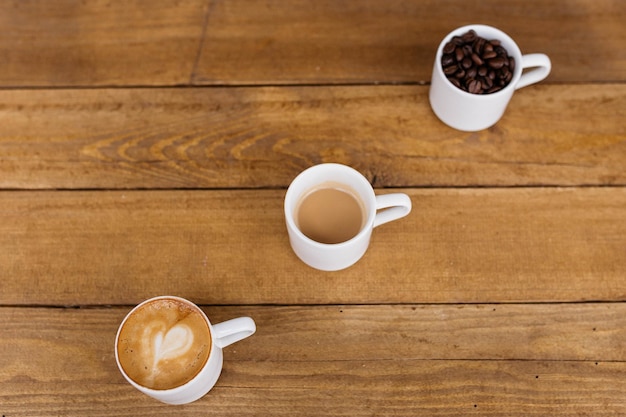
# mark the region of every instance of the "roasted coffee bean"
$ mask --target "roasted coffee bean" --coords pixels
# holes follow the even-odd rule
[[[462,40],[466,43],[471,43],[476,39],[477,35],[475,31],[474,30],[470,30],[463,35],[461,36]]]
[[[481,82],[475,79],[473,80],[471,80],[468,84],[468,92],[475,94],[477,94],[481,92],[482,91],[482,87]]]
[[[474,63],[479,66],[482,65],[483,65],[484,61],[481,58],[477,53],[472,53],[471,58]]]
[[[487,61],[488,66],[494,69],[498,69],[502,68],[505,64],[505,62],[504,58],[498,56],[498,57],[491,59]]]
[[[450,82],[456,86],[457,87],[463,89],[463,88],[459,79],[455,78],[449,78]]]
[[[456,64],[445,67],[444,70],[443,68],[444,73],[449,76],[455,74],[458,68]]]
[[[486,44],[486,40],[483,38],[479,37],[474,41],[473,46],[473,50],[479,55],[481,55],[484,51],[484,49]]]
[[[443,53],[446,54],[450,54],[455,51],[456,46],[453,42],[449,42],[444,46],[443,51]]]
[[[455,60],[454,56],[447,54],[442,57],[442,65],[445,67],[455,64],[456,61]]]
[[[474,94],[488,94],[498,91],[507,85],[512,80],[516,64],[515,59],[509,56],[499,40],[488,40],[479,36],[475,31],[471,30],[461,35],[455,36],[444,45],[441,63],[444,73],[453,85],[467,92]]]
[[[456,47],[455,52],[456,61],[462,61],[465,55],[462,48],[460,47]]]
[[[507,55],[507,52],[504,47],[503,47],[499,45],[498,46],[494,46],[494,50],[498,55],[502,56]]]

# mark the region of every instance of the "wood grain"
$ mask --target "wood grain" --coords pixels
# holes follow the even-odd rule
[[[250,0],[222,0],[214,2],[198,66],[193,79],[194,83],[235,85],[239,84],[356,83],[384,83],[429,82],[436,50],[442,39],[456,27],[477,23],[488,24],[500,28],[514,38],[524,53],[542,52],[550,56],[553,62],[553,71],[546,82],[624,81],[626,72],[626,55],[623,47],[626,43],[626,4],[620,0],[583,1],[573,4],[565,0],[547,2],[540,0],[503,2],[495,0],[468,3],[459,0],[447,1],[429,0],[425,1],[403,0],[343,2],[328,0],[292,0],[287,7],[279,0],[258,1]]]
[[[459,302],[618,301],[626,299],[624,275],[626,268],[626,188],[603,188],[401,189],[413,199],[413,211],[407,218],[375,229],[369,251],[358,264],[341,272],[323,273],[301,263],[291,251],[285,230],[283,210],[284,190],[17,192],[0,192],[0,304],[55,305],[107,304],[133,304],[142,298],[170,293],[193,297],[202,304],[285,304]]]
[[[3,64],[0,70],[0,86],[172,85],[189,84],[216,84],[411,83],[429,82],[436,48],[442,38],[455,27],[478,22],[497,26],[515,38],[524,52],[545,52],[552,58],[554,66],[548,82],[570,82],[623,81],[626,73],[626,58],[622,52],[626,39],[626,31],[622,23],[626,17],[626,8],[620,0],[578,2],[574,8],[565,0],[546,2],[540,0],[500,2],[489,0],[467,6],[459,0],[445,2],[408,0],[345,2],[302,0],[286,3],[278,1],[225,0],[181,2],[167,0],[112,2],[93,0],[78,2],[67,0],[51,2],[40,1],[0,2],[0,25],[3,29],[0,46]]]
[[[600,84],[596,85],[543,85],[518,91],[502,120],[495,127],[476,133],[459,132],[442,124],[433,114],[428,103],[428,86],[138,89],[0,91],[0,189],[241,188],[286,187],[301,170],[320,162],[341,162],[359,170],[377,187],[454,186],[583,185],[626,185],[626,84]]]
[[[179,1],[167,0],[134,0],[118,2],[99,0],[74,1],[70,0],[34,0],[30,1],[0,1],[0,25],[2,32],[0,39],[0,55],[2,62],[0,69],[0,87],[48,86],[147,85],[169,85],[188,84],[201,42],[207,4],[206,0]]]
[[[347,2],[327,0],[162,0],[0,1],[0,356],[0,416],[294,416],[626,416],[626,52],[626,2],[619,0],[544,1],[370,0]],[[225,349],[225,366],[216,388],[199,402],[180,407],[166,406],[139,393],[126,383],[115,365],[113,344],[118,325],[135,303],[164,293],[183,296],[201,305],[214,323],[244,315],[255,318],[257,334]],[[306,267],[291,251],[284,224],[283,200],[286,187],[301,170],[324,161],[355,166],[376,188],[377,193],[406,192],[414,205],[410,216],[375,229],[367,255],[350,269],[329,274]],[[545,82],[517,91],[500,123],[479,133],[463,133],[444,126],[431,112],[427,93],[436,47],[449,30],[470,23],[492,24],[512,35],[524,53],[543,52],[552,58],[553,70]]]
[[[214,322],[242,315],[254,317],[258,330],[253,337],[226,348],[224,369],[216,387],[201,401],[175,409],[179,415],[317,415],[426,415],[447,416],[465,414],[528,416],[533,415],[618,415],[626,412],[626,398],[621,394],[626,387],[623,376],[625,369],[626,312],[624,304],[603,304],[547,305],[469,305],[447,306],[423,305],[389,306],[262,307],[204,307]],[[137,392],[125,382],[115,366],[112,343],[117,327],[129,308],[67,309],[3,307],[0,311],[2,337],[0,344],[0,411],[8,416],[28,416],[45,414],[84,415],[85,410],[100,416],[172,413],[172,409]]]

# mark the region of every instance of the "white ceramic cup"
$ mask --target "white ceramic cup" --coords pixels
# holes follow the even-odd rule
[[[429,98],[432,109],[439,119],[449,126],[462,131],[476,131],[488,128],[496,123],[502,116],[515,90],[540,81],[547,77],[551,69],[551,61],[547,55],[538,53],[522,55],[518,45],[505,32],[490,26],[473,24],[456,29],[446,36],[438,47],[434,64],[429,94]],[[459,36],[473,29],[479,36],[489,40],[499,40],[510,56],[514,58],[516,63],[512,79],[508,85],[501,90],[490,94],[473,94],[460,89],[454,85],[446,78],[441,63],[444,46],[455,36]],[[523,73],[524,68],[529,70]]]
[[[396,193],[377,196],[367,179],[357,171],[350,167],[340,164],[326,163],[311,167],[303,171],[293,180],[288,189],[285,197],[284,208],[287,229],[291,246],[296,255],[305,263],[314,268],[325,271],[334,271],[346,268],[357,262],[364,254],[368,247],[372,231],[375,227],[408,215],[411,210],[411,200],[406,194]],[[364,224],[356,236],[344,242],[333,244],[321,243],[309,238],[299,229],[296,219],[296,212],[298,204],[304,196],[314,189],[322,188],[325,183],[342,184],[355,193],[362,203],[365,209],[365,219]]]
[[[124,319],[119,327],[115,341],[115,355],[118,368],[126,380],[135,388],[145,394],[167,404],[185,404],[198,400],[210,391],[217,381],[221,372],[223,363],[223,348],[252,335],[256,330],[256,325],[250,317],[241,317],[225,321],[218,324],[212,325],[203,311],[193,303],[183,298],[172,296],[161,296],[145,300],[130,311]],[[197,375],[187,383],[171,389],[158,390],[145,387],[139,384],[127,375],[120,363],[118,352],[118,342],[121,329],[126,321],[137,309],[146,304],[159,299],[174,299],[186,304],[198,310],[206,321],[211,335],[211,348],[207,362]]]

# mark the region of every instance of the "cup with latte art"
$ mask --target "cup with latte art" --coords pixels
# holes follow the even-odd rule
[[[119,327],[115,344],[115,356],[120,371],[127,381],[138,390],[156,399],[169,404],[183,404],[195,401],[202,397],[215,385],[221,372],[223,360],[222,348],[252,335],[256,329],[254,321],[248,317],[237,318],[213,325],[201,309],[188,300],[173,296],[161,296],[144,301],[129,312]]]

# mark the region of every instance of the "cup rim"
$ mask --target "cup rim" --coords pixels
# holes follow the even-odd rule
[[[299,173],[292,181],[289,186],[285,195],[284,204],[284,213],[288,226],[299,238],[311,245],[321,248],[339,248],[350,245],[353,242],[366,236],[373,227],[376,212],[375,197],[374,191],[372,186],[367,179],[357,170],[347,165],[336,163],[321,163],[309,167]],[[311,175],[311,173],[321,169],[339,169],[348,172],[371,191],[367,197],[368,201],[364,201],[367,218],[363,225],[357,234],[351,238],[345,241],[331,244],[319,242],[310,238],[304,234],[296,224],[293,214],[296,204],[300,197],[308,191],[308,189],[298,195],[294,195],[295,191],[292,185],[302,181],[305,176]],[[359,193],[358,197],[363,199],[364,196]],[[338,183],[344,183],[341,181],[335,181]],[[349,184],[345,184],[349,187],[352,188]]]
[[[469,24],[457,28],[449,32],[441,41],[437,49],[434,66],[439,75],[443,78],[446,85],[453,88],[457,92],[463,96],[471,97],[477,100],[485,100],[507,94],[514,90],[522,74],[522,62],[523,56],[519,47],[512,37],[502,30],[493,26],[482,24]],[[480,36],[484,36],[479,31],[484,30],[493,31],[498,33],[498,38],[494,37],[491,39],[497,39],[507,44],[506,48],[508,55],[516,59],[516,64],[512,79],[506,86],[499,91],[487,94],[476,94],[465,91],[457,87],[449,81],[443,70],[441,63],[441,58],[443,54],[443,48],[454,36],[461,35],[472,29]]]
[[[189,300],[179,296],[166,295],[162,295],[149,298],[141,302],[132,308],[125,316],[118,328],[115,340],[115,357],[118,368],[127,381],[136,388],[145,392],[157,395],[165,393],[170,394],[183,390],[197,379],[207,366],[212,356],[215,347],[214,336],[214,332],[208,316],[204,312],[198,305]],[[129,376],[121,364],[119,359],[118,346],[119,337],[122,329],[128,318],[139,308],[151,302],[162,299],[173,299],[193,306],[200,312],[206,323],[211,337],[211,346],[206,361],[195,376],[183,384],[172,388],[164,389],[156,389],[147,387],[139,383]]]

